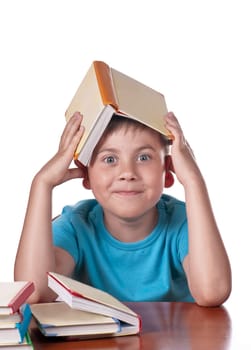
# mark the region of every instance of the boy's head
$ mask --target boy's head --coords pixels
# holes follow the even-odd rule
[[[171,157],[168,155],[169,151],[169,140],[163,135],[149,127],[133,119],[122,116],[116,115],[111,120],[94,150],[86,176],[83,182],[84,187],[88,189],[93,188],[93,180],[95,183],[98,174],[103,177],[103,173],[107,173],[107,166],[103,166],[109,161],[110,169],[114,168],[114,166],[120,164],[127,162],[130,157],[135,164],[144,164],[144,171],[147,172],[152,163],[160,165],[161,169],[157,167],[152,169],[157,175],[164,171],[165,178],[163,186],[168,187],[172,186],[174,180],[172,174],[170,173],[171,165]],[[93,168],[97,168],[100,167],[100,172],[95,174],[95,177],[92,176],[93,172]],[[158,162],[155,161],[159,158]]]

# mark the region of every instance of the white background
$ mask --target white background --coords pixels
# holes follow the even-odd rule
[[[87,1],[69,0],[16,0],[0,0],[0,110],[1,115],[0,136],[1,168],[0,192],[1,196],[0,269],[0,280],[12,280],[14,259],[24,217],[30,184],[35,173],[56,151],[60,135],[65,124],[64,112],[92,60],[104,60],[113,67],[144,82],[165,94],[169,109],[174,111],[182,124],[184,132],[194,151],[207,183],[216,217],[231,260],[233,272],[233,292],[229,302],[237,306],[239,300],[249,300],[251,291],[250,272],[250,166],[251,68],[250,38],[251,28],[249,0],[211,1],[111,0],[91,0]],[[58,214],[62,206],[92,195],[81,187],[81,180],[75,180],[56,189],[54,195],[53,215]],[[170,192],[183,200],[183,190],[177,182]]]

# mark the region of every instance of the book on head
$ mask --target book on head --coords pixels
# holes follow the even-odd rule
[[[17,312],[19,308],[27,299],[33,292],[35,288],[33,282],[29,281],[14,281],[12,282],[0,282],[0,314],[2,315],[6,315],[11,314]]]
[[[75,94],[69,106],[66,111],[65,116],[67,121],[72,117],[75,112],[80,112],[83,116],[82,126],[86,129],[79,143],[75,152],[74,159],[84,165],[88,165],[93,151],[112,117],[118,115],[134,119],[142,123],[166,136],[171,144],[174,136],[164,127],[164,117],[167,113],[165,98],[163,94],[132,78],[109,66],[104,61],[94,61],[91,65]]]
[[[139,333],[141,328],[141,317],[123,303],[113,296],[106,292],[70,278],[54,272],[48,272],[48,285],[60,298],[62,300],[72,308],[106,316],[111,317],[119,321],[120,325],[120,330],[115,334],[116,336],[134,334]]]

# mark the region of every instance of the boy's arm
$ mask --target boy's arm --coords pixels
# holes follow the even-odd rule
[[[184,187],[188,223],[189,245],[189,253],[185,258],[183,264],[187,277],[190,290],[196,302],[201,305],[206,306],[214,306],[222,304],[228,297],[231,291],[231,269],[228,257],[215,220],[205,182],[201,173],[197,165],[190,147],[186,141],[176,118],[172,113],[168,113],[166,120],[166,127],[173,133],[175,138],[172,148],[172,161],[175,172],[178,179]]]
[[[83,170],[78,168],[74,169],[69,169],[75,149],[83,133],[83,129],[80,126],[81,116],[77,114],[68,122],[62,135],[58,151],[54,157],[37,173],[32,182],[25,218],[16,257],[14,269],[14,276],[15,280],[32,280],[35,284],[35,291],[28,300],[30,302],[49,301],[55,299],[55,294],[48,289],[47,271],[53,271],[68,275],[73,271],[74,265],[73,258],[64,250],[53,246],[52,237],[52,227],[51,223],[52,217],[52,196],[53,188],[58,185],[73,178],[79,178],[83,177]]]

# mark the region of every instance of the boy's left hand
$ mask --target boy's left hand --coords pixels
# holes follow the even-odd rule
[[[171,153],[173,169],[178,179],[183,186],[187,185],[187,184],[191,183],[191,180],[201,178],[201,174],[197,164],[192,150],[185,138],[183,132],[179,123],[173,112],[168,112],[165,118],[165,125],[168,130],[174,135],[174,139],[171,148]]]

